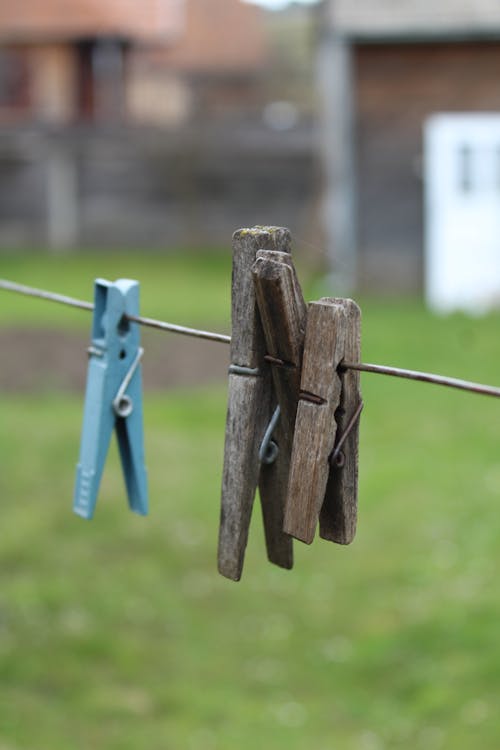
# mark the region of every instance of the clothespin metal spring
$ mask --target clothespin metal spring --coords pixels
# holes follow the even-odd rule
[[[364,406],[364,402],[361,400],[339,440],[332,453],[329,460],[331,466],[342,467],[346,460],[342,451],[342,447],[355,425],[360,416]]]
[[[279,404],[275,410],[267,427],[259,450],[259,458],[262,463],[269,465],[275,462],[279,453],[279,448],[275,441],[272,440],[272,436],[279,420],[280,414],[281,412]]]
[[[116,415],[123,418],[129,417],[133,410],[133,400],[127,395],[125,393],[140,362],[144,353],[144,349],[139,347],[136,356],[122,382],[112,403]]]

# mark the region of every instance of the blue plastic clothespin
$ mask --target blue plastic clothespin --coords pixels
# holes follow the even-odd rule
[[[140,345],[139,325],[128,320],[128,315],[137,316],[139,312],[139,282],[122,278],[113,283],[102,279],[95,279],[95,301],[92,332],[92,344],[89,348],[89,361],[80,452],[74,498],[74,512],[87,520],[93,517],[99,487],[113,429],[116,431],[130,509],[139,514],[146,515],[148,511],[147,478],[144,460],[141,360],[143,351]]]

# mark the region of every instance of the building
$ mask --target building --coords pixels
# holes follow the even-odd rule
[[[20,0],[0,7],[0,245],[47,244],[53,247],[121,245],[216,244],[241,222],[271,221],[270,187],[290,171],[280,133],[269,144],[266,133],[252,131],[252,121],[259,121],[265,99],[266,72],[269,59],[263,12],[256,6],[235,0],[58,0]],[[290,166],[296,183],[301,176],[301,156]],[[274,180],[263,172],[274,169]],[[297,213],[294,204],[288,214]]]
[[[497,111],[500,107],[500,91],[497,72],[500,65],[500,6],[492,0],[446,0],[438,4],[425,0],[356,0],[330,0],[325,4],[320,45],[320,79],[323,95],[322,151],[327,185],[325,208],[327,234],[332,267],[338,283],[345,288],[356,286],[387,291],[405,292],[420,290],[423,279],[423,253],[425,232],[423,166],[426,158],[424,132],[431,117],[437,113],[468,113]]]
[[[108,0],[102,3],[91,0],[72,0],[70,5],[60,0],[21,0],[16,3],[2,3],[0,10],[0,123],[12,122],[48,124],[68,124],[123,117],[126,104],[126,66],[130,50],[140,44],[172,44],[182,33],[182,8],[180,0],[145,0],[139,4],[129,0]]]
[[[162,126],[192,119],[220,117],[236,112],[240,115],[254,112],[256,107],[262,106],[262,85],[269,62],[269,53],[262,13],[257,7],[235,0],[185,0],[182,33],[173,44],[153,44],[137,46],[130,58],[129,73],[129,116],[136,122]]]

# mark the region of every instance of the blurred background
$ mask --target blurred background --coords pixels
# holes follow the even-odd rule
[[[76,0],[67,8],[55,0],[26,0],[0,8],[0,247],[37,246],[68,252],[71,248],[224,246],[235,227],[257,224],[283,224],[309,243],[309,256],[332,277],[336,289],[425,294],[434,309],[492,307],[499,301],[500,277],[496,257],[499,228],[495,207],[499,189],[500,121],[495,113],[499,103],[496,75],[499,54],[500,11],[492,1],[450,0],[437,11],[432,2],[348,2],[343,0],[296,2],[225,0],[148,0],[140,5],[122,0]],[[476,263],[472,281],[468,262],[472,242]],[[472,282],[483,294],[467,292]]]
[[[499,535],[498,407],[491,399],[363,374],[364,409],[361,423],[359,532],[353,545],[344,549],[318,540],[311,548],[296,542],[294,571],[282,571],[267,564],[257,500],[242,583],[235,585],[216,574],[216,549],[226,398],[228,347],[144,330],[144,408],[152,515],[141,519],[128,512],[117,451],[111,448],[94,520],[89,525],[71,513],[91,322],[88,313],[1,292],[0,299],[0,494],[3,512],[0,548],[0,750],[134,749],[241,750],[331,750],[466,750],[497,750],[500,744]],[[229,333],[232,231],[262,223],[289,226],[306,300],[329,294],[355,293],[363,312],[363,359],[498,384],[500,272],[500,7],[492,0],[398,0],[316,1],[162,0],[20,0],[0,4],[0,276],[89,300],[95,277],[139,279],[143,315]]]
[[[278,14],[239,0],[152,0],[139,4],[122,0],[76,0],[61,14],[61,3],[54,0],[26,0],[15,7],[5,3],[0,12],[0,101],[2,188],[0,238],[3,245],[40,243],[53,248],[119,246],[164,247],[184,245],[213,246],[227,243],[235,227],[264,223],[294,224],[296,229],[310,229],[318,194],[313,135],[315,104],[313,73],[317,7],[296,4]]]

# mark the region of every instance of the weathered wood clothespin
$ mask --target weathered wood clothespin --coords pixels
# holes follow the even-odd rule
[[[270,366],[265,360],[266,346],[256,300],[252,271],[258,250],[277,250],[289,254],[291,239],[287,229],[272,227],[257,227],[237,231],[233,237],[232,312],[231,364],[229,370],[228,405],[226,426],[218,553],[218,567],[221,574],[233,580],[239,580],[241,576],[253,503],[261,469],[259,451],[273,412],[272,389]],[[289,569],[292,565],[292,539],[282,532],[282,510],[279,506],[280,498],[268,498],[264,488],[263,516],[268,558],[276,564]]]
[[[264,333],[267,353],[265,359],[271,366],[275,406],[280,413],[272,436],[276,446],[276,453],[272,462],[262,464],[259,483],[263,514],[275,513],[271,528],[283,529],[284,513],[288,484],[295,420],[300,388],[302,356],[307,310],[290,254],[274,251],[260,250],[252,270],[254,279],[257,301]]]
[[[352,300],[324,298],[309,305],[304,348],[300,398],[296,418],[284,528],[285,532],[308,544],[312,543],[319,517],[321,537],[342,544],[349,544],[355,536],[357,514],[358,447],[359,415],[362,405],[359,384],[359,373],[352,370],[342,371],[342,361],[360,362],[360,309]],[[334,449],[343,438],[341,452]],[[336,460],[331,462],[336,452]]]

